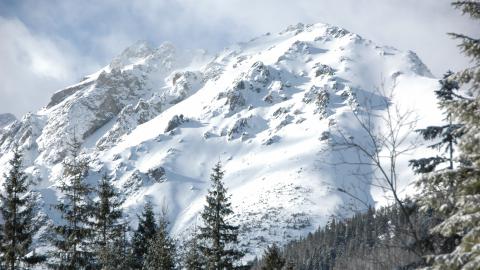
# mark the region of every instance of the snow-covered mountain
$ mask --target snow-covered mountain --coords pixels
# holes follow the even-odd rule
[[[334,190],[338,187],[352,187],[363,199],[373,203],[380,199],[365,182],[358,181],[349,169],[340,170],[333,165],[336,155],[329,150],[329,136],[339,126],[353,134],[357,132],[351,122],[353,111],[364,106],[379,93],[375,90],[385,84],[388,90],[395,84],[395,94],[391,104],[402,104],[422,116],[430,114],[435,105],[433,91],[437,86],[437,81],[415,53],[378,45],[344,29],[324,24],[307,25],[299,24],[276,34],[267,34],[233,46],[211,57],[205,51],[182,51],[167,43],[153,49],[142,41],[128,48],[103,69],[86,77],[80,82],[55,93],[47,106],[8,125],[0,135],[0,173],[4,173],[14,141],[25,151],[25,164],[41,195],[42,211],[50,222],[56,222],[58,215],[51,207],[61,195],[56,188],[61,172],[61,162],[66,154],[67,145],[75,136],[82,141],[92,166],[90,176],[92,183],[105,171],[112,176],[116,185],[127,198],[124,207],[134,222],[136,215],[148,195],[159,208],[167,205],[174,235],[181,235],[197,222],[209,184],[209,174],[214,163],[221,161],[226,171],[224,180],[231,194],[235,214],[233,218],[241,227],[241,242],[253,254],[273,242],[284,242],[306,234],[326,222],[332,214],[345,213],[342,207],[349,202],[350,198]]]
[[[16,120],[17,120],[15,116],[13,114],[7,113],[2,113],[4,114],[0,114],[0,133],[2,129],[10,124]]]

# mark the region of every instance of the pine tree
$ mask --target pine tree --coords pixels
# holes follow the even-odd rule
[[[265,252],[263,260],[264,260],[264,265],[261,270],[281,270],[283,266],[284,266],[286,262],[284,258],[282,257],[281,252],[277,245],[273,244],[274,245],[269,246]]]
[[[134,262],[132,256],[131,244],[128,238],[128,234],[130,229],[126,221],[123,223],[119,224],[120,228],[119,233],[121,234],[111,241],[109,241],[106,248],[105,257],[106,262],[101,266],[101,270],[119,270],[132,269]],[[95,266],[99,269],[99,264]]]
[[[142,269],[144,262],[145,255],[148,250],[148,242],[154,238],[157,230],[157,225],[155,222],[155,216],[153,210],[153,206],[148,200],[144,207],[141,218],[139,215],[138,219],[139,221],[137,230],[134,233],[132,240],[132,263],[131,267],[134,269]]]
[[[132,247],[128,237],[128,234],[130,230],[130,228],[127,222],[126,222],[121,225],[122,230],[121,232],[121,236],[118,240],[117,245],[118,251],[119,249],[118,256],[118,261],[117,265],[118,265],[117,269],[130,269],[133,264],[132,255],[131,257],[132,251]]]
[[[22,170],[22,153],[16,145],[13,152],[13,157],[9,163],[11,168],[8,174],[4,175],[5,182],[3,184],[4,194],[0,194],[1,207],[0,212],[3,218],[4,222],[0,231],[0,251],[6,268],[11,270],[20,269],[21,263],[26,264],[34,262],[38,259],[27,255],[31,250],[32,238],[36,231],[33,221],[35,206],[35,199],[29,191],[29,182],[26,175]]]
[[[97,190],[98,196],[98,201],[95,202],[93,228],[95,235],[95,248],[96,258],[101,269],[117,269],[113,267],[117,267],[124,257],[119,257],[122,253],[122,246],[118,244],[121,243],[123,234],[122,211],[120,207],[124,203],[119,194],[114,188],[106,174],[104,174],[99,182]]]
[[[465,96],[447,101],[443,106],[462,127],[463,136],[459,139],[459,150],[462,161],[461,165],[454,169],[439,171],[425,178],[430,181],[421,180],[420,185],[424,190],[420,200],[424,208],[432,208],[443,213],[446,218],[432,230],[432,233],[439,233],[447,237],[456,236],[461,238],[458,245],[452,250],[439,255],[428,257],[429,269],[480,269],[480,139],[479,135],[480,129],[480,39],[473,38],[460,34],[450,34],[461,41],[460,47],[465,54],[472,58],[473,66],[453,75],[452,80],[458,81],[460,85],[469,88]],[[480,19],[480,0],[471,0],[469,1],[458,1],[453,3],[454,7],[461,9],[463,13],[468,14],[474,19]],[[433,192],[441,187],[448,192]],[[442,198],[439,203],[438,197]]]
[[[207,203],[201,215],[204,225],[200,230],[199,238],[203,241],[200,248],[207,262],[207,269],[219,270],[228,269],[234,269],[244,254],[235,247],[238,243],[238,226],[234,226],[228,223],[226,218],[233,213],[227,192],[222,181],[224,173],[219,161],[215,166],[210,177],[211,181],[211,187],[206,198]]]
[[[160,217],[157,230],[154,237],[149,242],[148,249],[145,258],[143,270],[156,270],[160,269],[164,270],[175,269],[175,264],[176,248],[173,239],[169,236],[167,228],[168,226],[168,222],[165,211]]]
[[[63,163],[63,176],[61,184],[58,188],[62,193],[63,196],[60,201],[55,207],[61,214],[63,222],[53,228],[56,234],[52,241],[57,250],[52,255],[58,259],[53,262],[52,266],[57,269],[82,269],[90,266],[93,259],[93,255],[91,239],[92,234],[91,219],[93,215],[93,203],[91,199],[91,194],[93,190],[86,182],[86,178],[88,174],[89,166],[88,160],[80,154],[81,144],[74,136],[74,140],[70,145],[70,156],[66,158]]]
[[[200,249],[200,242],[197,230],[196,231],[196,227],[194,231],[191,235],[189,239],[185,243],[185,248],[186,252],[185,252],[183,260],[184,266],[187,270],[200,270],[205,269],[205,260],[202,253]]]
[[[447,156],[438,156],[418,159],[416,160],[410,160],[410,164],[416,173],[429,173],[435,170],[437,166],[443,163],[448,163],[448,168],[453,170],[454,164],[454,156],[453,156],[458,139],[462,136],[463,133],[461,128],[462,124],[454,124],[451,113],[447,113],[446,120],[449,123],[441,126],[429,126],[423,129],[415,130],[422,135],[425,140],[441,140],[429,146],[429,148],[441,150],[443,149],[443,153],[447,153]],[[440,106],[444,106],[453,100],[463,97],[456,92],[460,89],[458,82],[452,79],[453,72],[449,71],[444,75],[443,79],[439,81],[441,86],[439,90],[435,91],[438,101]]]

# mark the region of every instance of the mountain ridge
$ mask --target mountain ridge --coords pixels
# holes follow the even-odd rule
[[[241,225],[241,244],[250,250],[250,255],[257,254],[268,244],[296,239],[324,224],[332,214],[349,214],[340,208],[351,200],[334,189],[343,186],[353,186],[362,198],[373,204],[380,199],[368,186],[355,180],[351,173],[327,166],[324,160],[335,160],[336,156],[328,148],[330,136],[338,126],[357,134],[351,120],[356,108],[365,108],[370,100],[378,95],[378,88],[385,82],[385,91],[394,86],[396,96],[390,102],[411,105],[417,112],[435,110],[433,90],[437,85],[437,81],[415,53],[378,45],[344,29],[326,24],[305,25],[297,24],[277,34],[266,34],[210,56],[203,51],[180,52],[169,42],[153,49],[141,41],[126,49],[107,66],[76,84],[56,92],[48,105],[36,113],[28,114],[6,127],[0,135],[0,164],[6,164],[13,144],[18,143],[25,152],[26,171],[34,181],[43,201],[42,211],[55,222],[56,217],[46,202],[54,202],[61,197],[55,187],[62,170],[60,161],[66,156],[67,143],[76,135],[83,143],[85,154],[92,160],[89,180],[93,183],[99,175],[106,172],[115,179],[115,185],[126,197],[124,208],[135,224],[135,214],[148,196],[157,207],[168,206],[172,233],[180,237],[197,221],[208,185],[209,169],[219,160],[223,162],[226,170],[225,181],[231,193],[235,214],[232,218]],[[429,117],[428,122],[441,120]]]

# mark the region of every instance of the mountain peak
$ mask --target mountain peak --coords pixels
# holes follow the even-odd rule
[[[113,59],[110,65],[111,69],[120,69],[124,68],[129,65],[140,63],[150,57],[172,57],[175,53],[175,47],[170,42],[166,42],[162,44],[159,48],[155,48],[150,45],[147,41],[137,41],[137,42],[128,47],[119,55]]]
[[[274,242],[283,242],[303,236],[324,222],[349,200],[331,190],[348,185],[367,193],[358,195],[370,202],[374,201],[368,185],[355,180],[345,168],[339,172],[323,163],[336,163],[338,156],[328,150],[330,138],[339,127],[355,134],[355,128],[350,122],[355,111],[365,108],[384,78],[386,85],[396,85],[397,94],[392,102],[407,100],[409,106],[426,107],[436,103],[432,90],[438,83],[415,54],[378,45],[342,28],[325,24],[297,24],[286,28],[282,33],[265,35],[221,52],[213,59],[200,52],[184,52],[167,42],[155,48],[142,40],[127,48],[105,68],[78,84],[57,92],[46,109],[7,127],[0,138],[0,176],[13,140],[28,147],[29,157],[25,165],[30,176],[40,182],[45,194],[57,194],[56,187],[68,141],[72,140],[74,130],[92,163],[90,180],[93,184],[101,172],[109,174],[126,199],[124,206],[126,212],[134,217],[148,195],[159,208],[168,204],[173,233],[181,235],[191,227],[203,205],[211,166],[220,159],[225,165],[225,182],[232,194],[232,204],[237,214],[233,219],[241,226],[243,244],[254,252]],[[47,205],[43,212],[50,213]],[[52,214],[52,222],[58,222]]]
[[[13,122],[17,120],[17,119],[13,114],[9,113],[2,113],[4,114],[0,114],[0,129],[1,129],[5,127]]]

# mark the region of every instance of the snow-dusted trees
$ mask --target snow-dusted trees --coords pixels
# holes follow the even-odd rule
[[[158,227],[155,221],[155,215],[153,211],[153,206],[149,200],[145,205],[141,216],[138,217],[139,221],[137,229],[134,233],[132,240],[132,252],[131,267],[134,269],[142,269],[144,264],[145,256],[148,250],[148,246],[150,241],[154,238],[157,231]]]
[[[204,269],[205,265],[205,260],[202,253],[200,249],[200,240],[196,230],[191,234],[189,239],[184,243],[185,252],[183,255],[183,263],[184,267],[188,270],[200,270]]]
[[[377,209],[371,208],[363,213],[357,213],[347,219],[332,219],[326,224],[302,239],[292,241],[281,248],[281,255],[286,260],[282,270],[293,269],[315,270],[320,269],[346,270],[369,269],[381,270],[386,269],[412,269],[418,266],[419,261],[417,256],[404,247],[404,230],[408,228],[403,214],[395,204],[391,206]],[[433,226],[432,221],[436,220],[436,216],[430,216],[418,211],[418,208],[413,208],[411,215],[411,219],[417,227],[423,226],[425,231]],[[260,260],[253,263],[252,270],[260,270],[268,264],[269,258],[275,258],[274,252],[266,252]]]
[[[0,224],[0,268],[2,268],[2,260],[5,268],[10,270],[21,269],[26,264],[35,262],[39,259],[32,256],[28,256],[31,247],[33,234],[36,232],[33,219],[35,206],[35,199],[30,192],[29,187],[29,182],[26,175],[22,170],[22,154],[19,148],[15,147],[13,153],[13,157],[9,163],[11,168],[8,174],[4,175],[5,182],[3,183],[4,193],[0,193],[0,203],[1,207],[0,212],[3,219],[3,224]]]
[[[109,178],[105,173],[100,180],[97,188],[98,200],[96,200],[93,214],[94,218],[93,223],[94,239],[93,243],[95,251],[96,259],[98,266],[102,269],[115,269],[125,261],[126,255],[123,246],[123,231],[125,224],[121,221],[122,215],[121,205],[123,202],[120,195],[115,189],[111,183]]]
[[[455,74],[451,74],[445,79],[451,82],[457,81],[468,90],[461,95],[446,101],[442,105],[457,123],[462,125],[461,130],[463,134],[459,141],[459,151],[461,163],[458,167],[438,171],[426,176],[420,180],[419,186],[423,188],[423,193],[420,197],[420,202],[425,209],[431,208],[444,214],[445,220],[432,229],[432,233],[439,233],[447,237],[456,236],[461,238],[458,245],[451,251],[438,255],[430,256],[427,260],[430,264],[429,269],[480,269],[480,139],[479,135],[480,129],[480,39],[470,37],[460,34],[450,34],[454,37],[461,40],[460,46],[463,52],[472,59],[473,66]],[[474,19],[480,19],[480,1],[475,0],[457,1],[452,4]]]
[[[93,253],[91,241],[92,232],[91,219],[93,215],[92,209],[93,205],[91,196],[93,191],[92,187],[86,182],[89,168],[89,161],[80,153],[81,144],[74,136],[74,140],[70,145],[70,156],[66,157],[63,163],[64,170],[60,185],[58,188],[62,195],[59,202],[55,207],[60,213],[63,220],[53,228],[56,234],[51,240],[57,250],[51,254],[57,259],[52,262],[52,266],[57,269],[81,269],[90,265],[93,260]]]
[[[231,225],[226,219],[229,215],[233,214],[229,200],[229,196],[225,187],[222,181],[224,172],[219,161],[213,169],[211,176],[210,174],[211,187],[206,198],[207,203],[201,215],[204,224],[200,228],[199,239],[202,240],[200,244],[200,248],[206,261],[206,268],[214,270],[232,269],[236,268],[240,259],[242,258],[243,254],[236,246],[238,242],[238,226]]]
[[[265,270],[281,270],[282,268],[285,264],[285,260],[282,256],[281,252],[279,248],[276,244],[272,244],[274,245],[269,246],[265,252],[263,259],[264,261],[264,266],[260,269]]]
[[[153,238],[149,242],[148,248],[145,257],[143,269],[148,270],[155,270],[160,269],[165,270],[174,269],[176,261],[176,249],[174,240],[170,237],[167,229],[168,225],[168,220],[166,215],[166,211],[163,211],[159,219],[158,228]]]
[[[433,140],[438,141],[428,147],[435,149],[442,150],[442,155],[439,156],[423,158],[415,160],[410,160],[410,164],[416,173],[430,173],[439,165],[443,163],[448,163],[448,168],[453,170],[454,164],[454,155],[455,147],[459,138],[462,134],[462,125],[454,123],[452,117],[451,113],[447,113],[446,118],[447,124],[439,126],[429,126],[425,128],[416,130],[426,140]],[[451,79],[453,74],[453,73],[449,71],[444,76],[442,80],[440,80],[441,88],[435,92],[440,106],[444,106],[454,99],[461,97],[456,91],[459,89],[459,85],[457,81]]]

